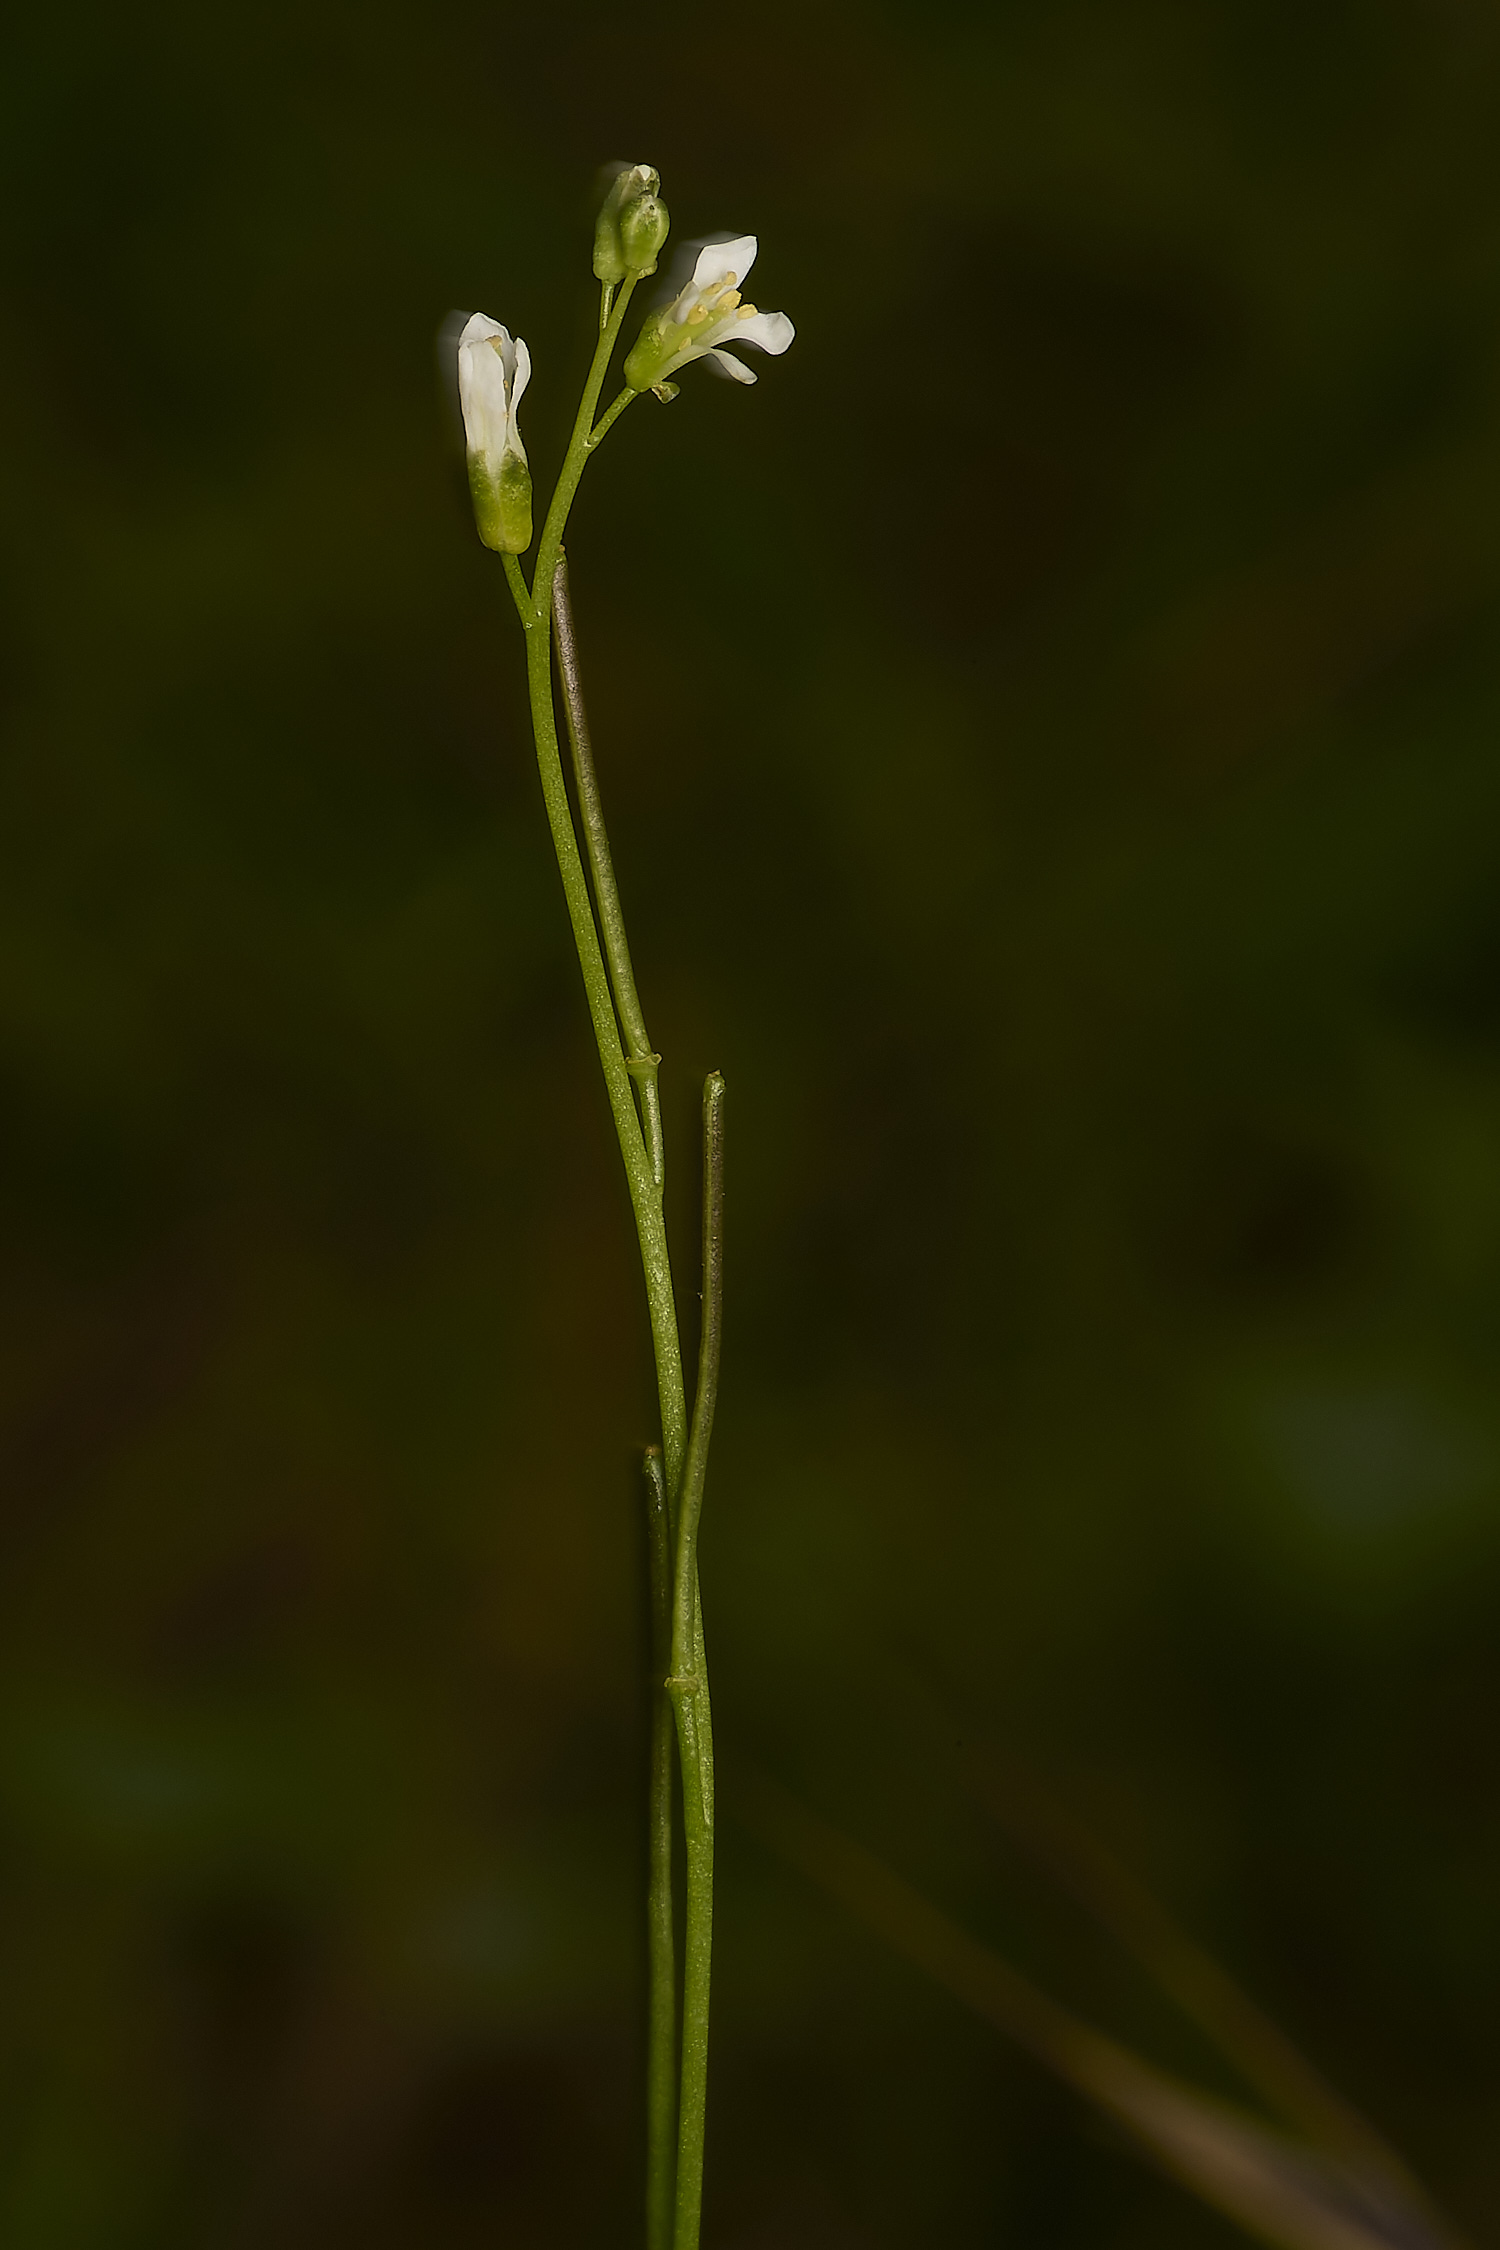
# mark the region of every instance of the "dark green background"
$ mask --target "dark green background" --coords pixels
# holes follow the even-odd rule
[[[479,305],[528,338],[537,369],[523,424],[540,479],[553,472],[589,347],[591,183],[611,156],[656,162],[680,233],[756,229],[755,297],[799,329],[752,395],[689,372],[674,406],[637,405],[588,474],[569,542],[596,735],[649,1024],[663,1051],[686,1270],[697,1077],[721,1064],[732,1096],[729,1355],[703,1557],[723,1769],[775,1772],[1093,2018],[1181,2069],[1208,2067],[1131,1971],[1023,1872],[951,1770],[958,1741],[1015,1755],[1203,1934],[1482,2237],[1500,2222],[1500,1401],[1500,668],[1500,17],[1478,0],[570,7],[327,1],[107,10],[83,0],[12,31],[1,93],[6,706],[0,884],[2,2237],[11,2250],[563,2250],[636,2241],[641,1563],[630,1447],[651,1432],[644,1324],[620,1177],[542,818],[504,582],[474,537],[433,360],[444,314]],[[1233,2236],[726,1822],[707,2239],[712,2250],[1213,2245]]]

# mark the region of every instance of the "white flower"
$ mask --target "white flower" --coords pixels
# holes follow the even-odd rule
[[[465,324],[458,342],[459,393],[466,435],[470,487],[482,543],[500,553],[522,553],[532,538],[531,478],[516,418],[518,406],[531,374],[528,346],[486,315],[476,312]]]
[[[754,383],[756,375],[723,346],[734,342],[752,344],[774,356],[785,352],[796,333],[786,314],[761,312],[741,298],[741,285],[757,254],[757,238],[744,237],[704,247],[697,258],[692,277],[676,298],[647,321],[625,365],[626,380],[637,392],[662,384],[676,369],[705,356],[740,383]]]

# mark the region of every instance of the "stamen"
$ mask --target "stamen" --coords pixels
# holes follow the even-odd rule
[[[706,305],[700,302],[692,307],[687,316],[688,324],[698,324],[708,319],[708,309]]]
[[[753,303],[743,302],[738,306],[737,318],[743,320],[757,316],[757,308]]]

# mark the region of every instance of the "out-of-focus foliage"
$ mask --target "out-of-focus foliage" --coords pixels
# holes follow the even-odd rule
[[[630,1444],[651,1434],[640,1286],[529,755],[516,637],[496,565],[475,540],[431,342],[449,308],[485,308],[531,344],[526,443],[540,477],[557,458],[589,345],[591,183],[610,157],[658,164],[679,231],[758,230],[757,289],[796,318],[799,342],[751,394],[701,381],[632,410],[588,474],[569,547],[594,728],[649,1025],[666,1058],[683,1241],[692,1241],[695,1077],[721,1064],[732,1097],[729,1349],[703,1551],[722,1758],[775,1771],[1093,2020],[1202,2075],[1143,1984],[1024,1873],[958,1788],[949,1743],[1003,1743],[1180,1910],[1481,2238],[1498,2223],[1500,1415],[1500,399],[1500,19],[1473,0],[694,8],[84,5],[13,23],[0,88],[6,697],[0,841],[0,1817],[4,1846],[0,2237],[15,2250],[379,2250],[633,2243],[638,2153],[640,1562]],[[708,2228],[720,2250],[1211,2246],[1225,2227],[1094,2132],[1072,2101],[726,1826]]]

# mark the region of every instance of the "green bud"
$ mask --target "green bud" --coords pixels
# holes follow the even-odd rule
[[[650,269],[633,268],[628,262],[621,227],[622,217],[628,207],[643,198],[654,198],[660,184],[658,172],[649,165],[638,165],[622,167],[613,180],[596,220],[593,267],[596,278],[606,285],[619,284],[630,272]]]
[[[667,209],[656,194],[647,192],[627,203],[620,214],[619,235],[627,273],[638,278],[655,273],[659,254],[666,241],[670,225]]]
[[[626,272],[617,216],[607,205],[601,211],[596,222],[593,261],[593,273],[602,284],[613,286],[624,280]]]

